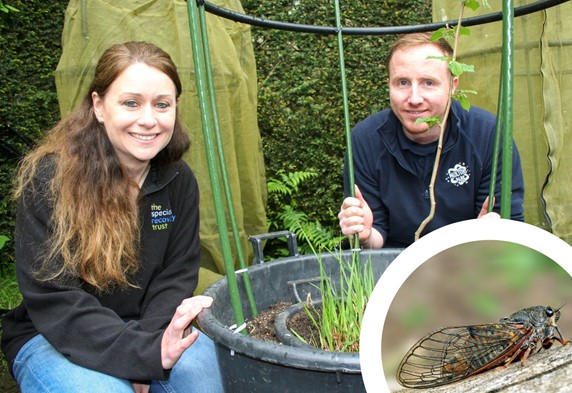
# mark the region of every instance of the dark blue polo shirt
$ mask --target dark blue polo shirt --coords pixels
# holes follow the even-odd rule
[[[389,108],[368,117],[358,124],[352,132],[352,144],[355,181],[374,214],[374,226],[385,238],[385,247],[405,247],[414,242],[414,235],[420,224],[428,215],[430,210],[429,187],[437,144],[420,145],[410,140],[403,134],[402,125]],[[444,139],[442,154],[435,186],[436,206],[435,217],[424,230],[423,235],[443,226],[459,221],[476,218],[489,192],[496,122],[496,117],[488,111],[474,106],[466,112],[457,101],[452,104],[449,122]],[[524,221],[523,205],[524,187],[520,157],[513,141],[511,219]],[[495,212],[500,210],[501,161],[499,156],[497,175]],[[345,170],[345,193],[349,195],[347,164]]]

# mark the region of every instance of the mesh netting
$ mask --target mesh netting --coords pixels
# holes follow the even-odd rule
[[[527,222],[551,231],[568,243],[572,243],[572,122],[571,118],[572,108],[572,32],[567,24],[572,20],[572,3],[567,2],[558,6],[514,19],[514,136],[521,155],[525,182],[525,217]],[[471,36],[462,38],[460,44],[459,61],[475,65],[475,73],[462,75],[461,88],[478,90],[478,95],[471,98],[471,103],[487,109],[493,112],[497,111],[502,39],[502,22],[470,27]],[[456,0],[434,0],[433,5],[433,21],[458,19],[460,3]],[[482,7],[476,12],[466,10],[465,17],[502,10],[502,2],[490,2],[492,10]],[[527,5],[533,1],[514,1],[515,6]]]

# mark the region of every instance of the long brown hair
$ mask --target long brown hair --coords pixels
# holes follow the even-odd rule
[[[52,226],[42,265],[38,271],[44,280],[77,276],[100,291],[106,291],[116,284],[123,286],[132,286],[128,276],[139,268],[139,218],[136,185],[128,176],[117,157],[103,125],[98,122],[94,114],[91,95],[94,91],[103,98],[111,84],[129,65],[143,63],[168,75],[175,85],[178,99],[182,90],[176,67],[168,54],[156,46],[145,42],[128,42],[114,45],[105,51],[97,64],[94,78],[88,91],[78,108],[47,133],[38,147],[24,158],[19,169],[15,192],[17,198],[23,197],[25,192],[35,192],[33,185],[40,165],[48,157],[53,157],[55,170],[49,189],[49,201],[53,206]],[[151,161],[155,163],[167,163],[179,160],[190,145],[189,138],[181,123],[178,108],[171,142]]]

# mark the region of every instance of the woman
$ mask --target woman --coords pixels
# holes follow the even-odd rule
[[[212,341],[189,326],[201,309],[211,306],[212,299],[204,296],[190,297],[196,287],[200,260],[198,188],[195,177],[181,157],[189,147],[189,139],[179,120],[177,105],[182,89],[175,65],[165,51],[143,41],[113,45],[103,54],[96,67],[94,79],[79,108],[52,129],[41,144],[23,160],[17,181],[16,194],[19,201],[16,229],[16,258],[17,276],[24,303],[4,316],[2,347],[21,392],[222,392],[220,375]]]

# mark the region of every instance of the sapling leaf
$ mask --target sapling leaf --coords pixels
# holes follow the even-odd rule
[[[464,26],[457,26],[454,28],[459,30],[459,34],[465,36],[470,36],[471,32],[472,31],[468,28]]]
[[[440,116],[431,116],[433,117],[420,118],[416,119],[415,124],[427,123],[429,127],[434,127],[432,126],[438,125],[441,119]]]
[[[442,31],[446,30],[446,28],[442,28],[433,32],[431,37],[431,41],[437,41],[442,38],[443,38],[444,34],[444,32]]]
[[[451,61],[449,64],[449,68],[452,74],[458,77],[462,75],[465,72],[474,72],[474,65],[470,65],[462,63],[455,61]]]
[[[431,39],[433,42],[437,41],[442,38],[447,40],[449,41],[453,41],[454,39],[454,29],[451,28],[447,26],[437,30],[432,34]]]
[[[447,29],[441,29],[432,35],[432,40],[436,40],[442,37],[451,37],[451,33],[455,35],[453,43],[453,58],[448,65],[453,76],[457,78],[465,72],[474,72],[474,66],[460,63],[455,60],[458,44],[458,36],[463,35],[470,35],[470,30],[464,27],[461,22],[465,6],[475,11],[481,6],[478,0],[459,0],[461,7],[458,27],[451,29],[447,25]],[[415,233],[414,239],[417,241],[429,222],[431,222],[435,216],[436,205],[434,201],[434,197],[435,177],[433,177],[430,187],[431,199],[432,199],[430,212],[427,217],[423,220]],[[466,94],[458,94],[456,98],[465,110],[470,110],[470,104]],[[444,130],[443,124],[425,119],[417,119],[416,124],[425,122],[431,126],[431,124],[440,124],[440,138]],[[438,149],[435,160],[434,172],[437,170],[442,150]],[[451,99],[455,98],[455,94],[450,91],[448,97]],[[488,0],[483,0],[483,3],[488,7]]]
[[[479,2],[476,0],[465,0],[461,2],[465,4],[464,5],[474,11],[478,9],[480,6]]]
[[[446,61],[448,62],[452,60],[450,57],[442,56],[428,56],[427,59],[436,59]]]
[[[462,96],[457,98],[461,105],[464,110],[469,111],[471,106],[469,101],[467,97],[466,96]]]
[[[477,92],[473,90],[466,90],[458,89],[453,96],[454,99],[458,100],[463,108],[467,111],[469,111],[471,106],[469,101],[468,94],[477,94]]]

